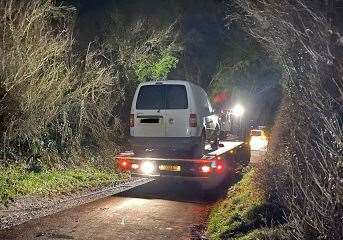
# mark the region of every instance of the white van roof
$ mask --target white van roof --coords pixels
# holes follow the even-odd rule
[[[183,80],[165,80],[161,81],[154,81],[144,82],[140,84],[141,86],[146,85],[152,85],[160,83],[163,84],[182,84],[180,85],[192,84],[191,82]]]

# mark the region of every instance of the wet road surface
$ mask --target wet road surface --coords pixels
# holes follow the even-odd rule
[[[205,200],[206,195],[197,184],[186,183],[179,181],[163,181],[159,180],[145,185],[118,195],[110,197],[61,212],[57,214],[30,221],[12,228],[0,231],[0,240],[25,239],[34,239],[38,240],[47,239],[149,239],[191,239],[191,230],[196,227],[205,223],[211,203]]]

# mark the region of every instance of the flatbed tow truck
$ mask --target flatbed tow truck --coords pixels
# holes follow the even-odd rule
[[[182,179],[188,181],[196,181],[200,183],[202,187],[206,190],[215,188],[235,174],[237,170],[237,166],[243,166],[248,164],[250,160],[250,148],[248,143],[240,141],[221,141],[217,150],[211,150],[210,145],[206,145],[205,150],[205,155],[199,159],[195,159],[168,157],[149,157],[149,153],[144,156],[137,156],[131,151],[121,153],[116,156],[116,162],[118,167],[121,171],[128,172],[135,176],[157,178],[173,178]]]

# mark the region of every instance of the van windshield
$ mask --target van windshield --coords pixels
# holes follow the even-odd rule
[[[184,85],[168,84],[161,85],[150,85],[142,86],[139,92],[136,105],[136,109],[143,110],[166,109],[187,109],[188,107],[187,93],[186,89]]]

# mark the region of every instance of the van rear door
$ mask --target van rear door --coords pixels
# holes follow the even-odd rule
[[[140,87],[136,102],[135,110],[134,115],[134,122],[133,135],[136,137],[165,137],[165,89],[163,84],[157,84],[155,85],[144,85]]]
[[[189,125],[190,110],[189,97],[188,97],[186,85],[178,84],[165,84],[166,102],[165,112],[166,120],[165,118],[166,133],[166,137],[187,137],[191,136],[191,131]]]

